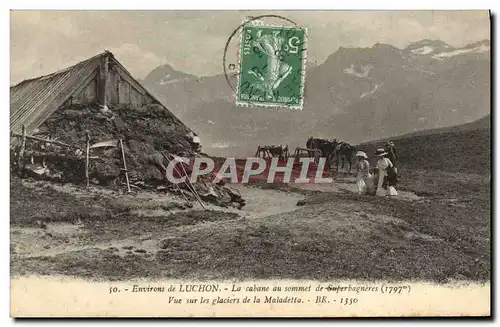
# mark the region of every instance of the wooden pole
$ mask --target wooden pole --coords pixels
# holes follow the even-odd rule
[[[186,170],[185,170],[184,166],[181,161],[181,166],[184,172],[186,179],[185,181],[188,186],[190,186],[195,196],[203,208],[206,209],[206,208],[201,199],[195,188],[194,184],[192,184],[190,180]]]
[[[204,209],[207,209],[203,203],[196,190],[193,185],[189,182],[189,177],[181,161],[181,166],[183,169],[185,173],[185,178],[184,183],[193,194],[196,199]],[[161,153],[170,165],[171,161],[168,157],[164,152],[161,152]],[[181,174],[174,165],[173,168],[180,176]]]
[[[179,184],[175,184],[175,185],[179,192],[186,201],[189,202],[189,200],[180,187]],[[160,153],[169,163],[169,160],[167,156],[163,152],[159,151],[154,153]],[[165,172],[165,177],[169,176],[168,175],[168,171],[166,167],[165,168],[163,164],[161,166],[164,168]],[[177,170],[175,166],[173,168],[180,176],[180,174]]]
[[[54,140],[50,140],[37,137],[33,136],[26,135],[24,136],[21,134],[16,133],[12,133],[12,136],[17,137],[21,137],[21,138],[25,137],[26,139],[48,143],[59,145],[71,148],[75,148],[77,149],[81,148],[81,147],[73,145],[67,144],[66,143]]]
[[[22,137],[21,144],[18,156],[18,172],[21,177],[23,177],[24,173],[24,154],[26,142],[26,127],[23,123],[22,128]]]
[[[125,173],[127,187],[128,193],[131,193],[130,185],[129,180],[128,171],[127,171],[125,155],[124,151],[123,142],[121,138],[120,140],[120,146],[122,155],[123,165],[124,168],[123,169]]]
[[[88,131],[86,131],[86,143],[85,162],[85,172],[86,186],[88,189],[89,185],[89,169],[90,151],[90,132]]]
[[[82,159],[82,156],[75,155],[70,153],[70,154],[59,153],[54,151],[53,152],[47,151],[37,151],[29,150],[25,149],[24,154],[26,156],[31,156],[44,157],[47,159],[54,159],[69,160],[67,159],[77,160]],[[98,159],[101,157],[97,156],[89,156],[89,159]]]

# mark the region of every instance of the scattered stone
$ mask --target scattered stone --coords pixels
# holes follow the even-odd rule
[[[413,240],[430,241],[428,242],[436,241],[440,241],[440,239],[432,237],[432,236],[416,232],[407,232],[406,234],[405,232],[404,238],[408,240]]]
[[[163,239],[158,242],[158,246],[162,249],[166,249],[170,247],[171,247],[172,243],[172,239],[166,238],[167,239]]]
[[[49,177],[54,181],[62,181],[63,179],[63,173],[61,172],[56,172]]]
[[[35,224],[38,228],[47,229],[47,224],[44,222],[40,220],[37,220],[35,223]],[[49,234],[51,233],[46,233]],[[52,236],[51,234],[50,236]]]
[[[149,235],[139,238],[140,241],[143,241],[152,239],[152,235]]]
[[[70,109],[66,109],[65,111],[64,109],[64,115],[69,119],[75,118],[79,118],[82,114],[82,112],[77,110]]]
[[[94,115],[94,118],[97,120],[104,121],[108,121],[109,118],[105,116],[105,115],[101,113],[98,113]]]
[[[36,178],[40,177],[46,174],[47,170],[47,168],[40,165],[34,164],[29,164],[25,166],[25,169],[30,176]]]
[[[304,206],[306,203],[306,201],[304,200],[299,200],[296,205],[299,206]]]
[[[122,130],[128,130],[128,128],[125,122],[118,116],[115,116],[113,120],[115,126],[119,131]]]

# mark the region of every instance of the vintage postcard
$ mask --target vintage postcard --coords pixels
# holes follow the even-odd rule
[[[10,11],[10,313],[12,317],[419,317],[491,316],[491,57],[491,15],[489,11],[244,11],[15,11]]]

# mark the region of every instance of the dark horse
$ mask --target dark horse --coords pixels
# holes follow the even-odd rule
[[[316,139],[312,137],[311,137],[307,140],[306,144],[306,148],[311,149],[315,149],[315,146],[318,139]]]
[[[338,143],[336,139],[332,140],[321,139],[310,137],[307,141],[305,146],[309,149],[317,149],[321,151],[321,155],[327,159],[327,167],[331,162],[333,158]]]
[[[340,161],[342,158],[342,168],[344,168],[344,165],[346,161],[349,163],[349,167],[348,171],[349,173],[351,172],[352,164],[352,160],[354,155],[355,149],[355,147],[345,142],[342,142],[338,143],[335,150],[335,154],[337,170],[338,172],[340,165]]]

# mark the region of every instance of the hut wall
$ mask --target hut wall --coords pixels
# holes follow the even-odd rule
[[[111,61],[109,65],[106,82],[104,83],[100,78],[101,74],[97,74],[78,94],[74,95],[65,102],[64,106],[68,106],[72,104],[93,104],[99,102],[100,87],[106,87],[106,103],[114,105],[123,104],[139,107],[149,104],[155,103],[156,101],[148,95],[145,89],[136,81],[132,78],[120,67]]]
[[[116,70],[112,69],[109,72],[108,76],[109,80],[107,84],[107,101],[112,104],[118,104],[119,102],[119,75],[114,71]]]
[[[119,104],[130,104],[130,84],[125,81],[119,75],[118,82],[118,98]]]
[[[71,100],[72,104],[86,104],[95,103],[97,100],[97,86],[98,84],[96,79],[94,79],[89,82],[78,95],[74,96],[73,96]]]
[[[153,103],[154,101],[146,92],[146,90],[136,81],[127,74],[120,66],[111,64],[108,75],[107,90],[107,102],[113,104],[128,104],[134,106],[142,106]]]
[[[142,106],[143,104],[143,95],[139,92],[133,87],[131,85],[130,90],[130,101],[132,105],[137,106]]]

